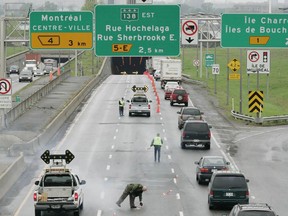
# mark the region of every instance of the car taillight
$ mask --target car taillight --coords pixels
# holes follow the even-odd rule
[[[223,167],[222,170],[229,170],[228,167]]]
[[[182,135],[183,139],[184,138],[186,134],[185,133],[183,130]]]
[[[148,109],[150,109],[150,104],[148,104]]]
[[[211,137],[211,133],[210,130],[208,136],[210,140]]]
[[[77,201],[78,201],[79,196],[77,192],[75,192],[74,195],[74,200]]]
[[[33,197],[34,201],[37,201],[37,194],[38,193],[34,192]]]
[[[246,193],[246,198],[249,198],[249,190],[247,190]]]
[[[210,171],[206,168],[200,168],[200,172],[203,173],[203,172],[207,172]]]
[[[129,109],[131,109],[131,104],[129,104]]]
[[[212,190],[210,190],[209,194],[210,196],[214,196],[214,191]]]

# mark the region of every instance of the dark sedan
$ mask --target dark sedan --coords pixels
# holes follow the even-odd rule
[[[197,164],[196,171],[196,179],[199,184],[204,183],[209,183],[210,180],[213,172],[217,170],[228,170],[229,168],[229,162],[225,160],[225,158],[221,156],[204,156],[200,158],[200,160],[195,162],[196,166]]]

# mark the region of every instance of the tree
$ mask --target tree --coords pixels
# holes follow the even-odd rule
[[[84,6],[80,9],[84,10],[88,10],[93,12],[94,10],[94,6],[98,4],[103,4],[103,0],[85,0],[85,2]]]
[[[47,1],[46,1],[43,6],[42,6],[38,8],[37,9],[37,10],[48,11],[58,11],[58,6],[55,4],[51,2]]]

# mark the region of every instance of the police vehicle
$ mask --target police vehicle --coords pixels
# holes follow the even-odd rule
[[[70,163],[74,159],[74,155],[67,149],[63,155],[57,154],[50,155],[49,149],[42,154],[41,159],[47,164],[49,164],[49,167],[44,169],[44,172],[39,181],[35,181],[36,188],[33,195],[35,211],[35,216],[41,216],[41,212],[51,212],[72,211],[74,214],[74,216],[79,216],[80,211],[83,207],[84,195],[82,186],[87,182],[84,180],[80,180],[77,175],[72,173],[71,169],[66,168],[66,165]]]

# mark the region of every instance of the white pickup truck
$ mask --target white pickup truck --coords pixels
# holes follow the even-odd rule
[[[53,159],[53,163],[50,167],[45,169],[43,174],[39,180],[35,182],[36,187],[33,195],[35,211],[35,216],[41,216],[41,212],[61,212],[72,211],[74,214],[74,216],[80,216],[80,211],[83,207],[84,195],[82,186],[87,182],[84,180],[80,181],[79,177],[71,172],[71,170],[66,168],[63,164],[63,158],[59,159],[61,160],[57,159]],[[64,155],[60,155],[61,157]]]

